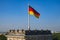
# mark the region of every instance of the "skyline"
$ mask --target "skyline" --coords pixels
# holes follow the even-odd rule
[[[10,29],[28,29],[27,25],[28,27],[28,2],[30,6],[31,5],[34,9],[40,13],[40,17],[41,18],[37,19],[33,16],[30,16],[30,23],[31,29],[48,29],[54,31],[60,31],[60,0],[45,0],[47,1],[43,0],[37,0],[39,1],[35,0],[0,0],[0,31],[6,31]]]

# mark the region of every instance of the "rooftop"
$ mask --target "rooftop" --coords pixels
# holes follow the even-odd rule
[[[7,33],[12,34],[17,34],[15,35],[19,34],[20,36],[20,34],[31,35],[45,35],[52,34],[50,30],[11,30]]]

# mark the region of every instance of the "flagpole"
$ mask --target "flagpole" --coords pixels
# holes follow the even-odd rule
[[[29,7],[28,8],[28,30],[30,30],[30,18],[29,11]],[[29,4],[27,5],[29,6]]]

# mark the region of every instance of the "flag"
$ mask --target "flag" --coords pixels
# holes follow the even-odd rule
[[[37,18],[39,18],[40,14],[33,8],[30,6],[29,7],[29,14],[35,16]]]

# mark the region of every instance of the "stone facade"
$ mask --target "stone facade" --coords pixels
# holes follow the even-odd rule
[[[7,36],[6,34],[7,40],[52,40],[52,35],[50,31],[48,30],[9,30],[11,31],[7,32]]]

